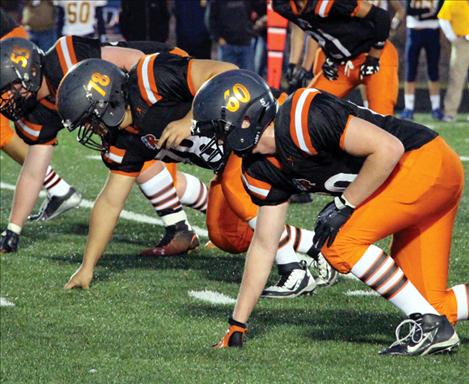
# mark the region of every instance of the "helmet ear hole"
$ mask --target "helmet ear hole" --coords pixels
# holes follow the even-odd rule
[[[243,129],[247,129],[250,128],[251,124],[250,119],[246,117],[243,121],[241,125],[242,130]]]

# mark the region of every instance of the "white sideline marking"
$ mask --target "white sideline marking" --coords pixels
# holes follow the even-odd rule
[[[349,274],[340,274],[340,276],[348,279],[355,280],[359,280],[356,276],[351,273],[347,273]]]
[[[93,160],[102,160],[101,156],[97,155],[89,155],[85,157],[88,159]]]
[[[120,217],[127,220],[143,223],[156,225],[163,226],[163,222],[159,219],[154,217],[125,210],[122,210]],[[204,238],[208,238],[208,234],[207,230],[196,226],[191,226],[198,235]],[[80,207],[92,209],[94,202],[84,199],[80,202]],[[0,182],[0,189],[15,190],[15,186],[7,183]],[[45,196],[45,192],[41,190],[40,196]]]
[[[189,296],[199,300],[208,302],[214,304],[224,304],[224,305],[237,303],[235,299],[221,293],[214,291],[207,290],[199,291],[194,291],[190,290],[192,291],[188,291]]]
[[[3,297],[0,297],[0,307],[15,307],[15,305],[14,303],[9,301]]]
[[[463,161],[469,161],[469,156],[460,156],[460,160]]]
[[[379,296],[379,294],[377,292],[369,290],[347,290],[347,291],[343,293],[347,296]]]

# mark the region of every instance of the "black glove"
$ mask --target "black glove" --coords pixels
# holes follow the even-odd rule
[[[338,76],[338,63],[327,57],[325,61],[322,66],[322,69],[325,76],[329,81],[337,80]]]
[[[318,215],[315,230],[315,234],[313,240],[313,247],[317,250],[321,250],[327,240],[327,247],[330,247],[333,243],[338,232],[342,226],[350,217],[354,211],[354,208],[347,204],[345,200],[341,197],[336,197],[335,199],[324,207]]]
[[[312,79],[313,78],[312,73],[312,72],[307,70],[303,67],[298,67],[300,68],[295,68],[294,72],[293,70],[292,78],[289,82],[289,93],[291,93],[295,91],[295,90],[299,88],[306,87]]]
[[[0,253],[5,253],[16,252],[18,247],[19,239],[19,235],[14,232],[10,230],[6,229],[1,233],[0,242]]]
[[[290,63],[289,62],[288,67],[285,76],[286,79],[289,84],[292,80],[293,76],[293,74],[296,68],[296,64]]]
[[[370,76],[378,72],[380,68],[379,62],[379,58],[378,58],[368,55],[366,58],[365,62],[361,65],[360,70],[360,81],[361,79],[362,81],[365,76]]]
[[[247,324],[239,322],[230,317],[228,321],[229,325],[230,325],[224,337],[216,344],[212,346],[215,349],[221,349],[231,347],[243,347],[243,341],[244,335],[247,331]]]

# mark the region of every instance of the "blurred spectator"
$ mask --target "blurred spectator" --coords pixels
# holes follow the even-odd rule
[[[173,12],[176,20],[176,45],[180,48],[186,51],[192,56],[198,59],[211,59],[211,40],[204,22],[204,17],[206,9],[207,0],[174,0]]]
[[[98,37],[103,43],[106,39],[105,24],[104,24],[102,8],[107,4],[107,0],[92,0],[88,1],[84,0],[71,1],[67,0],[53,0],[54,5],[58,7],[58,14],[57,31],[59,36],[66,35],[75,35],[89,37],[96,37],[95,29]]]
[[[169,21],[170,17],[166,0],[122,0],[121,4],[120,23],[121,32],[126,40],[150,40],[164,42],[168,39],[169,31]]]
[[[450,1],[446,0],[438,15],[440,25],[446,37],[451,43],[451,53],[449,73],[449,81],[446,94],[444,101],[444,110],[445,114],[443,120],[449,122],[454,120],[461,101],[463,90],[467,83],[467,77],[469,65],[469,0],[461,1]]]
[[[20,23],[21,21],[21,13],[22,7],[23,5],[21,0],[1,0],[0,5],[4,12],[6,12],[15,22]]]
[[[250,18],[252,9],[250,0],[209,0],[207,9],[208,29],[213,41],[217,42],[219,46],[218,51],[218,59],[222,61],[233,63],[243,69],[253,70],[254,63],[251,45],[252,39],[254,35],[253,25]]]
[[[267,63],[267,6],[265,0],[253,0],[253,13],[252,15],[254,24],[253,29],[257,36],[253,40],[254,64],[254,71],[261,76],[266,77],[267,69],[266,67]]]
[[[55,43],[57,36],[55,29],[55,9],[52,0],[27,0],[23,9],[23,14],[22,16],[23,24],[29,33],[31,41],[41,48],[45,52]]]
[[[440,55],[440,33],[437,15],[443,3],[443,0],[425,2],[414,0],[408,0],[406,4],[406,21],[407,27],[405,57],[406,74],[405,83],[405,93],[404,98],[405,104],[405,108],[401,114],[401,118],[409,119],[413,119],[415,99],[415,81],[419,62],[419,58],[422,48],[425,50],[427,63],[428,85],[431,103],[432,113],[432,117],[436,120],[440,120],[444,117],[440,107],[439,65]]]

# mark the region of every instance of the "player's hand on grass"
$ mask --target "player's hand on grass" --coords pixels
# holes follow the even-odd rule
[[[8,229],[6,229],[1,233],[0,242],[0,253],[7,253],[16,252],[18,247],[19,239],[20,235]]]
[[[67,284],[65,284],[64,288],[67,289],[80,288],[84,289],[88,289],[93,277],[93,270],[91,270],[82,266],[80,266],[80,267],[70,278]]]
[[[166,127],[158,141],[157,148],[160,149],[165,147],[169,149],[174,148],[180,145],[182,141],[191,135],[191,120],[186,117],[182,119],[170,122]]]
[[[228,321],[229,323],[229,327],[226,333],[222,339],[216,344],[212,346],[215,349],[222,349],[232,347],[243,347],[244,335],[247,331],[247,324],[239,322],[230,317]]]

